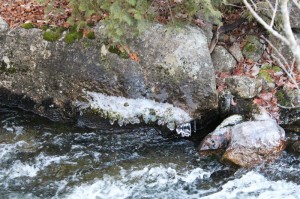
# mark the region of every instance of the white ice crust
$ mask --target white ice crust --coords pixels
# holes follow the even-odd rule
[[[131,99],[123,97],[109,96],[104,94],[93,92],[86,91],[89,98],[89,108],[98,112],[105,118],[109,119],[112,124],[117,121],[120,126],[128,124],[137,124],[143,122],[147,123],[151,122],[155,122],[159,125],[166,125],[171,130],[175,130],[176,126],[186,123],[191,121],[191,118],[187,112],[183,110],[168,103],[159,103],[152,100],[146,99]]]

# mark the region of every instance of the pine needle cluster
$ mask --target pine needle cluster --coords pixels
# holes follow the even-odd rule
[[[196,0],[67,0],[71,11],[67,22],[72,26],[76,26],[78,30],[88,28],[89,22],[94,16],[99,16],[104,22],[106,26],[106,33],[111,43],[119,44],[123,44],[129,36],[137,35],[146,30],[148,24],[154,22],[167,23],[176,25],[178,23],[191,23],[197,12],[202,12],[206,18],[212,17],[220,20],[221,14],[214,6],[215,2],[219,3],[223,0]],[[37,0],[43,3],[47,3],[47,9],[54,13],[54,11],[61,12],[58,8],[54,6],[56,0]]]

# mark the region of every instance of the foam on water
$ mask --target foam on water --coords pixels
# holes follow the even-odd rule
[[[225,199],[264,199],[268,198],[277,199],[296,199],[300,198],[300,186],[294,183],[285,181],[286,180],[273,181],[269,180],[261,174],[254,171],[250,171],[246,173],[240,178],[229,181],[222,186],[221,189],[211,188],[206,190],[197,188],[197,183],[201,180],[209,179],[211,173],[200,168],[196,168],[186,172],[181,173],[174,168],[161,166],[159,167],[147,167],[143,169],[134,171],[126,171],[122,170],[119,177],[106,175],[102,178],[91,184],[84,184],[73,189],[72,193],[71,193],[64,198],[73,199],[86,199],[90,198],[105,199],[145,198],[172,198],[177,199],[182,198]]]
[[[48,166],[55,163],[60,163],[64,158],[65,160],[66,156],[46,156],[42,153],[36,157],[32,163],[23,163],[23,162],[19,160],[15,160],[12,165],[8,168],[6,169],[2,168],[0,172],[0,179],[6,178],[8,181],[8,179],[12,179],[24,176],[29,177],[35,177],[40,170],[42,170]],[[22,150],[22,147],[27,145],[27,143],[23,141],[20,141],[14,144],[0,144],[0,163],[2,163],[11,158],[13,154],[15,154],[18,150]]]
[[[173,166],[168,167],[162,166],[151,167],[150,165],[142,169],[130,171],[121,170],[118,177],[114,177],[107,175],[92,184],[84,184],[75,188],[66,198],[71,199],[83,199],[94,198],[105,199],[124,199],[129,197],[134,198],[142,198],[140,197],[149,198],[186,198],[190,196],[194,196],[193,192],[189,193],[184,188],[189,186],[199,179],[209,178],[210,174],[211,173],[200,168],[196,168],[186,172],[180,172]]]
[[[235,179],[226,183],[222,186],[222,190],[218,192],[205,197],[205,199],[218,199],[222,198],[227,199],[234,199],[238,198],[249,199],[265,199],[269,198],[276,199],[296,199],[300,198],[300,186],[296,184],[291,182],[287,182],[284,180],[273,181],[269,180],[262,175],[254,171],[250,171],[244,175],[239,179]]]

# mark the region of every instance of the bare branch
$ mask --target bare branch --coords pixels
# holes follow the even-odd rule
[[[256,10],[257,10],[257,6],[256,5],[253,1],[254,0],[250,0],[252,4],[255,9]]]
[[[276,54],[278,54],[281,60],[283,60],[285,65],[289,65],[289,64],[285,58],[284,57],[279,51],[268,39],[263,36],[260,37],[265,40],[271,47],[274,51],[275,49]]]
[[[282,22],[283,20],[283,30],[287,38],[288,42],[288,44],[298,64],[298,71],[300,71],[300,47],[297,42],[293,33],[290,22],[290,18],[288,8],[288,0],[281,0]]]
[[[288,71],[286,67],[287,66],[289,65],[287,61],[284,57],[274,45],[267,39],[263,36],[261,37],[267,42],[280,58],[276,57],[275,55],[271,55],[272,58],[276,61],[279,66],[286,74],[290,80],[296,87],[299,91],[299,87],[297,82],[295,78],[294,77],[293,71]],[[283,61],[284,63],[281,62]]]
[[[300,108],[300,106],[290,106],[292,107],[285,106],[278,104],[277,105],[277,106],[283,109],[295,109]]]
[[[288,45],[289,45],[289,43],[287,39],[288,38],[286,38],[278,32],[275,30],[262,19],[254,10],[248,2],[247,0],[243,0],[243,1],[245,5],[249,10],[251,13],[260,24],[267,30],[276,37]]]
[[[290,80],[295,86],[298,91],[299,89],[299,87],[296,81],[292,75],[290,75],[292,74],[288,72],[286,68],[283,64],[279,58],[272,54],[271,57],[276,61],[279,66],[287,75]]]
[[[299,10],[300,10],[300,4],[295,0],[293,0],[293,3],[296,5]]]
[[[275,21],[276,13],[277,15],[278,5],[278,0],[276,0],[275,5],[275,7],[273,7],[269,0],[267,0],[267,1],[272,9],[273,13],[272,19],[270,23],[270,27],[273,27]]]

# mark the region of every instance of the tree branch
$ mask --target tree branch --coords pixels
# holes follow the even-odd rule
[[[288,42],[288,44],[293,54],[296,59],[297,64],[298,62],[298,66],[297,68],[299,72],[300,70],[300,47],[297,42],[293,33],[290,22],[290,18],[288,8],[288,0],[281,0],[282,22],[283,20],[283,30],[287,38]]]
[[[267,30],[276,37],[282,41],[286,44],[289,45],[289,43],[287,39],[288,38],[286,38],[278,32],[275,30],[262,19],[254,10],[248,2],[247,0],[243,0],[243,1],[245,5],[251,13],[260,24]]]

